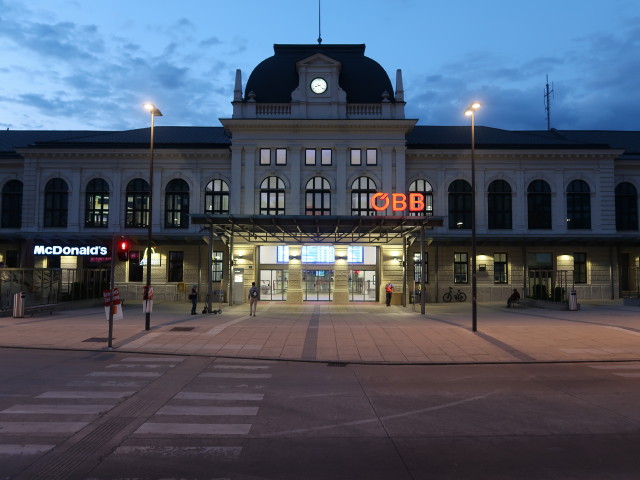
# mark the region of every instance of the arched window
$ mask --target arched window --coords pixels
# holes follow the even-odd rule
[[[279,177],[273,176],[269,176],[262,181],[260,188],[260,215],[285,215],[285,184]]]
[[[126,194],[125,227],[130,228],[143,228],[149,226],[149,185],[147,181],[137,178],[129,182],[126,189]]]
[[[488,229],[512,229],[512,191],[509,183],[503,180],[495,180],[489,185],[488,192]]]
[[[616,186],[615,191],[616,225],[616,230],[621,231],[629,230],[638,231],[638,201],[637,190],[635,186],[628,182],[622,182]]]
[[[472,192],[470,184],[464,180],[455,180],[450,185],[448,190],[449,194],[449,203],[448,207],[449,225],[449,229],[470,229],[472,220],[471,215]]]
[[[582,180],[575,180],[570,182],[567,188],[567,229],[587,229],[591,228],[590,191],[588,184]]]
[[[18,180],[9,180],[4,186],[2,190],[2,215],[1,224],[2,228],[21,228],[22,203],[23,195],[23,183]]]
[[[529,185],[527,191],[528,217],[528,229],[552,229],[551,190],[548,183],[543,180],[534,180]]]
[[[377,188],[375,182],[368,177],[359,177],[352,183],[351,202],[351,211],[352,215],[367,216],[371,216],[376,215],[377,212],[371,207],[370,202],[371,196],[377,192]]]
[[[167,185],[165,191],[165,228],[188,228],[189,224],[189,187],[186,181],[179,179],[173,179]]]
[[[43,223],[44,227],[66,227],[68,215],[68,187],[66,182],[59,178],[55,178],[48,181],[45,187],[44,219]]]
[[[424,195],[425,208],[421,211],[416,211],[408,212],[410,216],[433,216],[433,193],[431,184],[428,181],[421,179],[412,182],[409,187],[409,193],[415,192],[420,193]]]
[[[305,215],[331,215],[331,197],[330,184],[325,178],[317,176],[310,179],[306,184],[305,201]]]
[[[229,189],[228,184],[224,181],[216,178],[208,183],[205,190],[205,206],[204,210],[205,214],[229,214]]]
[[[104,179],[98,178],[90,181],[87,185],[85,199],[85,227],[90,228],[106,228],[108,225],[109,199],[109,188],[107,183]]]

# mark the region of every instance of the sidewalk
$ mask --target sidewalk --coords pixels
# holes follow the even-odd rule
[[[353,303],[346,305],[318,302],[307,302],[301,305],[288,305],[282,302],[259,302],[257,317],[248,316],[248,305],[222,306],[222,314],[190,315],[190,302],[155,304],[151,319],[151,331],[144,331],[145,318],[140,305],[125,305],[123,320],[114,322],[113,351],[327,362],[361,362],[403,364],[508,363],[529,362],[640,361],[640,307],[623,306],[621,301],[582,302],[580,311],[557,311],[532,308],[506,309],[503,303],[478,303],[477,332],[471,332],[471,302],[451,304],[426,304],[426,315],[420,315],[420,306],[400,307],[374,303]],[[89,309],[46,313],[24,318],[0,317],[0,347],[107,350],[108,325],[102,306]]]

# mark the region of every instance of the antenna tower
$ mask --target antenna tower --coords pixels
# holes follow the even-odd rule
[[[546,85],[544,94],[545,102],[545,109],[547,124],[547,129],[551,131],[551,96],[554,96],[554,88],[553,83],[550,89],[548,78],[548,74],[546,77]]]
[[[317,40],[319,45],[322,43],[321,30],[321,0],[318,0],[318,27],[319,35]]]

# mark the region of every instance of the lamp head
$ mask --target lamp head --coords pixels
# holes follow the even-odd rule
[[[150,103],[144,103],[143,108],[149,112],[154,116],[164,116],[161,112],[154,104]]]
[[[465,116],[470,116],[474,115],[475,111],[481,108],[481,104],[478,102],[474,102],[464,111]]]

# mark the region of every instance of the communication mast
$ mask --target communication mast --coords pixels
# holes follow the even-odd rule
[[[546,85],[544,94],[545,102],[545,110],[547,122],[547,129],[550,130],[551,128],[551,96],[554,96],[554,87],[552,82],[551,89],[548,80],[548,74],[546,77]]]
[[[317,40],[319,45],[321,45],[322,41],[321,32],[321,0],[318,0],[318,38]]]

